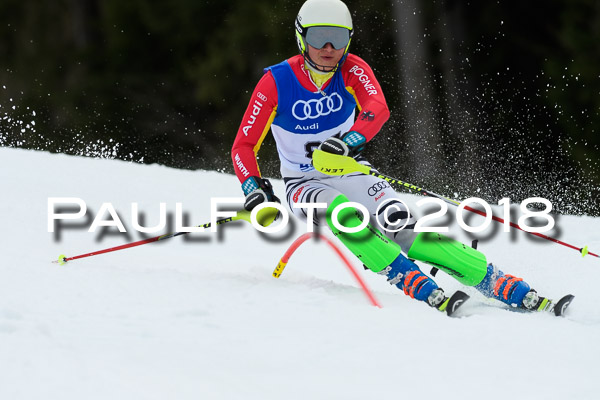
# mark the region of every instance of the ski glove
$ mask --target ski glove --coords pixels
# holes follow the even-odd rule
[[[244,207],[248,211],[250,211],[258,205],[264,202],[274,202],[281,203],[279,199],[274,194],[270,180],[255,176],[251,176],[242,183],[242,189],[246,197]]]
[[[345,156],[356,157],[365,148],[366,142],[366,138],[361,134],[355,131],[349,131],[341,136],[341,138],[333,137],[329,138],[320,144],[319,149],[326,152]]]

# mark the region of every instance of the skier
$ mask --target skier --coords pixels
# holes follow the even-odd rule
[[[450,274],[464,284],[475,287],[485,295],[510,305],[528,310],[544,310],[552,307],[552,302],[540,296],[522,279],[504,273],[487,261],[481,252],[438,234],[414,232],[416,220],[399,200],[399,196],[386,181],[370,175],[356,174],[332,176],[317,172],[310,161],[315,148],[330,153],[352,157],[368,165],[360,153],[379,131],[390,115],[382,90],[369,65],[359,57],[348,52],[353,32],[352,15],[341,0],[307,0],[301,7],[295,22],[296,38],[300,54],[267,68],[253,92],[232,148],[232,160],[246,198],[245,209],[250,210],[262,202],[278,201],[269,180],[261,177],[256,157],[259,148],[270,127],[274,136],[281,164],[280,170],[286,186],[286,199],[292,213],[305,222],[309,210],[293,207],[294,203],[327,203],[325,215],[314,213],[314,224],[327,224],[332,231],[367,268],[384,276],[406,294],[442,311],[447,308],[450,299],[431,277],[423,273],[412,260],[427,262]],[[370,223],[357,233],[346,233],[335,227],[332,221],[332,210],[349,201],[360,203],[370,211]],[[348,206],[336,217],[347,227],[357,227],[362,222],[354,208]],[[407,225],[399,233],[377,230],[377,223],[385,228],[392,224]],[[385,202],[385,207],[376,212],[378,205]],[[385,217],[387,207],[394,211]]]

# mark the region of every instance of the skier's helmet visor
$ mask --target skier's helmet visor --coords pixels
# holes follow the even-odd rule
[[[306,32],[306,42],[311,46],[317,49],[323,48],[327,43],[331,43],[335,50],[345,49],[350,40],[350,32],[347,28],[330,26],[314,26],[308,28]]]

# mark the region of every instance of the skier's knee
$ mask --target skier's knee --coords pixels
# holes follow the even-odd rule
[[[362,261],[365,266],[375,272],[379,272],[387,266],[391,264],[401,252],[400,246],[391,241],[376,228],[368,223],[361,229],[351,232],[340,229],[340,225],[347,228],[358,228],[368,216],[363,216],[353,207],[341,207],[337,215],[337,225],[334,221],[333,211],[338,207],[350,202],[345,195],[338,195],[330,204],[326,212],[326,220],[333,234],[356,256]]]
[[[413,230],[417,221],[410,213],[410,212],[403,203],[395,199],[391,199],[385,203],[382,207],[378,208],[376,217],[380,226],[381,226],[384,231],[392,233],[398,233],[405,229],[408,230]]]

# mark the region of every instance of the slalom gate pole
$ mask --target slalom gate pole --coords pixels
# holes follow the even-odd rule
[[[297,238],[283,255],[273,273],[274,278],[279,278],[293,253],[306,241],[314,237],[324,241],[331,247],[342,260],[357,282],[360,286],[362,290],[369,300],[372,305],[382,309],[382,307],[364,281],[348,259],[341,251],[337,245],[326,237],[322,235],[309,232]]]
[[[385,180],[391,184],[395,184],[415,191],[422,195],[437,198],[450,204],[458,207],[461,203],[459,202],[398,179],[381,174],[373,168],[359,163],[351,157],[343,156],[325,152],[321,150],[315,150],[313,154],[313,163],[316,169],[323,173],[330,175],[343,175],[354,172],[359,172],[367,175],[371,175]],[[588,250],[588,246],[578,247],[548,236],[541,233],[525,231],[518,224],[508,221],[511,227],[578,251],[583,256],[588,254],[600,259],[599,255]],[[484,211],[478,210],[469,206],[464,206],[465,209],[472,212],[480,215],[486,217],[487,215]],[[507,221],[499,217],[492,215],[492,219],[503,224]]]
[[[64,255],[60,255],[57,260],[51,262],[63,265],[70,261],[121,250],[168,239],[178,236],[187,234],[191,232],[175,232],[121,245],[76,256],[68,257]],[[265,208],[260,210],[257,216],[257,222],[265,227],[275,220],[277,209],[273,208]],[[237,211],[235,216],[222,219],[216,221],[216,225],[220,225],[234,221],[243,220],[251,223],[251,212],[244,209]],[[206,229],[211,227],[211,222],[205,224],[195,226],[195,228],[201,227]],[[275,210],[274,212],[269,210]]]

